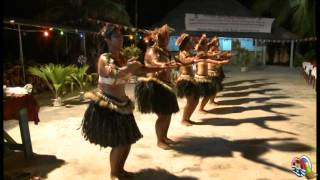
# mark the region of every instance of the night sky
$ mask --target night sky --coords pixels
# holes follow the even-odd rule
[[[148,28],[157,23],[163,19],[167,13],[179,5],[184,0],[138,0],[138,27],[143,28]],[[4,17],[14,17],[29,18],[33,18],[45,11],[46,4],[47,0],[34,0],[30,1],[16,0],[4,0]],[[118,0],[125,3],[126,9],[131,19],[132,25],[135,25],[135,0]],[[237,0],[247,6],[251,4],[253,0]]]
[[[138,0],[138,27],[142,28],[146,28],[150,27],[155,24],[163,18],[167,13],[167,12],[171,10],[184,0],[172,0],[168,1],[164,0],[154,0],[150,1],[146,0]],[[46,4],[46,0],[32,0],[33,4],[29,1],[15,0],[4,0],[4,17],[17,17],[24,18],[28,19],[36,17],[40,14],[45,11]],[[132,25],[135,25],[135,0],[123,0],[124,4],[125,2],[126,9],[131,19]]]
[[[148,28],[160,21],[166,14],[180,4],[184,0],[172,0],[168,1],[164,0],[154,0],[150,1],[146,0],[138,0],[138,27],[143,28]],[[131,22],[134,26],[135,24],[134,20],[135,18],[135,0],[126,0],[126,4],[127,10],[128,13],[131,18]]]

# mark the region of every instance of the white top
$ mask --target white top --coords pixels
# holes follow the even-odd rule
[[[312,69],[313,69],[313,65],[310,63],[308,64],[306,64],[306,66],[305,70],[306,74],[309,74]]]
[[[311,70],[311,75],[315,77],[316,79],[317,75],[317,67],[313,67],[312,72]]]
[[[125,84],[126,82],[126,81],[122,79],[118,79],[114,78],[106,77],[99,76],[98,82],[104,84],[112,85],[116,85]]]

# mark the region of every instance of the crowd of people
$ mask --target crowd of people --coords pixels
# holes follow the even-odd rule
[[[181,124],[187,126],[192,126],[194,122],[189,119],[200,102],[199,113],[205,113],[205,107],[207,103],[216,103],[215,98],[218,93],[223,90],[222,82],[225,77],[222,68],[223,65],[228,63],[232,55],[228,52],[219,52],[219,40],[216,36],[209,40],[204,33],[195,46],[190,35],[182,33],[175,43],[179,48],[179,54],[176,56],[172,56],[167,48],[170,32],[173,30],[167,25],[155,29],[151,34],[153,45],[147,48],[144,58],[144,63],[139,62],[137,58],[125,59],[121,52],[123,45],[123,37],[122,30],[119,26],[113,25],[109,25],[102,30],[101,34],[108,46],[109,52],[101,55],[98,60],[97,65],[97,71],[99,75],[98,86],[96,90],[86,93],[85,97],[91,100],[85,112],[82,124],[82,132],[86,140],[102,147],[111,147],[110,157],[111,179],[117,179],[123,177],[131,177],[133,174],[124,170],[124,165],[130,151],[131,145],[143,137],[137,125],[133,114],[134,106],[133,102],[129,99],[125,92],[125,85],[131,75],[138,75],[139,77],[134,90],[138,111],[142,113],[153,113],[157,115],[157,119],[155,122],[155,130],[157,137],[157,146],[165,150],[169,149],[177,143],[168,137],[168,131],[170,124],[172,114],[179,111],[177,97],[186,98],[186,103],[183,109],[183,115],[181,120]],[[179,68],[179,75],[175,82],[172,83],[171,70]]]

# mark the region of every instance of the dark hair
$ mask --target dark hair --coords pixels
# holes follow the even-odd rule
[[[179,47],[179,50],[184,50],[186,46],[189,42],[190,40],[190,36],[188,36],[184,38]]]
[[[100,31],[101,36],[104,38],[111,39],[112,34],[118,31],[121,31],[119,32],[123,33],[123,28],[120,26],[113,24],[108,24],[104,26]]]

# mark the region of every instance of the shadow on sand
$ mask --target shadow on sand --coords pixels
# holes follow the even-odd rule
[[[20,151],[18,152],[13,152],[8,155],[4,158],[4,173],[7,177],[11,177],[14,179],[18,179],[13,177],[17,176],[22,173],[26,174],[30,174],[30,176],[34,176],[41,177],[41,179],[47,178],[47,174],[55,169],[60,167],[65,164],[65,161],[61,159],[57,159],[56,156],[51,155],[47,155],[33,154],[32,158],[28,160],[24,158],[24,153]]]
[[[266,88],[268,89],[255,90],[243,92],[235,92],[227,93],[223,93],[220,95],[218,96],[225,97],[240,97],[249,96],[251,94],[261,94],[265,95],[267,92],[278,91],[282,90],[283,89],[275,88]]]
[[[285,133],[293,135],[298,135],[295,133],[283,130],[270,127],[266,124],[268,120],[269,121],[286,121],[290,120],[290,119],[284,116],[267,116],[265,117],[247,118],[243,119],[239,119],[223,118],[208,118],[202,119],[202,122],[194,122],[194,124],[199,125],[203,125],[222,126],[236,126],[240,125],[244,123],[252,123],[262,128],[270,130],[281,133]]]
[[[255,83],[263,81],[265,81],[268,79],[253,79],[249,80],[243,80],[228,82],[222,84],[226,87],[229,86],[233,86],[238,85],[240,84],[249,82],[250,83]]]
[[[199,179],[194,177],[188,176],[183,176],[179,177],[172,174],[164,169],[157,168],[159,169],[144,169],[136,173],[135,177],[132,179],[137,180],[196,180]]]
[[[270,100],[277,99],[285,99],[290,97],[288,96],[274,96],[270,97],[266,97],[252,98],[244,98],[228,100],[224,100],[218,101],[218,104],[221,105],[238,105],[245,104],[250,102],[263,103]]]
[[[262,88],[260,87],[271,85],[276,84],[278,83],[258,83],[260,84],[255,84],[243,86],[226,87],[225,87],[223,91],[225,92],[228,91],[240,91],[249,89],[254,88]]]
[[[271,150],[275,150],[289,152],[297,152],[301,153],[306,152],[313,150],[311,146],[296,142],[290,142],[296,139],[294,138],[270,138],[252,139],[234,140],[234,141],[216,137],[211,138],[207,137],[190,137],[181,139],[179,144],[173,147],[174,150],[180,153],[185,154],[203,157],[232,157],[234,152],[240,152],[242,157],[246,159],[251,161],[278,169],[287,172],[291,173],[291,170],[269,161],[261,156]],[[272,141],[272,144],[268,143]]]
[[[272,113],[291,116],[295,116],[297,115],[287,113],[283,113],[273,110],[275,108],[284,108],[295,107],[297,106],[292,104],[278,103],[270,103],[263,105],[246,107],[240,106],[224,107],[220,107],[212,109],[207,111],[208,113],[219,114],[224,114],[237,113],[241,113],[245,111],[257,110],[261,110]]]

